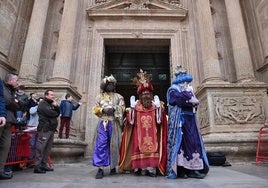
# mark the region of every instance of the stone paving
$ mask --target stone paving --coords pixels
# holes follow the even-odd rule
[[[34,174],[33,169],[27,168],[20,171],[14,171],[14,177],[10,180],[0,180],[0,188],[79,188],[135,188],[177,188],[222,188],[220,187],[229,188],[261,188],[268,187],[268,164],[262,163],[257,166],[253,163],[240,163],[232,164],[232,166],[211,166],[209,174],[203,179],[167,179],[163,176],[159,176],[155,178],[143,176],[136,176],[132,174],[118,174],[110,176],[109,173],[109,168],[105,169],[105,178],[96,180],[95,176],[97,169],[90,164],[90,160],[84,160],[76,163],[58,163],[54,164],[54,171],[43,174]]]

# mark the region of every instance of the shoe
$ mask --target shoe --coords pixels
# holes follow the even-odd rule
[[[110,175],[115,175],[116,173],[116,169],[114,168],[110,170]]]
[[[188,178],[187,174],[183,171],[180,171],[179,173],[178,171],[177,178],[183,179],[187,179]]]
[[[52,168],[50,168],[46,166],[47,167],[41,167],[42,170],[47,171],[54,171],[54,169]]]
[[[13,171],[11,170],[9,171],[4,171],[4,174],[8,175],[13,176]]]
[[[43,174],[47,173],[46,172],[46,171],[40,168],[36,168],[35,170],[34,168],[34,173]]]
[[[185,173],[183,174],[179,174],[178,173],[177,178],[183,179],[187,179],[188,177]]]
[[[152,172],[148,171],[146,173],[147,176],[152,177],[156,177],[156,174]]]
[[[14,176],[12,174],[8,174],[4,172],[1,172],[0,175],[0,180],[5,180],[10,179]]]
[[[104,171],[103,170],[99,168],[97,173],[95,177],[97,179],[102,179],[104,176]]]
[[[134,173],[136,176],[140,176],[141,174],[141,169],[136,169],[135,168]]]
[[[206,175],[202,173],[201,173],[198,171],[190,171],[188,175],[187,176],[191,178],[203,179]]]

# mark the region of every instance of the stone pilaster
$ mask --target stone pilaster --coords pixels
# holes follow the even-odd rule
[[[220,71],[220,67],[219,63],[217,50],[216,45],[215,35],[213,27],[213,22],[211,14],[209,0],[197,0],[197,5],[198,17],[200,32],[200,37],[201,49],[203,68],[204,75],[202,80],[203,82],[214,81],[220,81],[222,80]]]
[[[230,32],[232,45],[234,58],[235,66],[236,69],[237,81],[241,82],[254,80],[254,74],[250,53],[248,43],[242,16],[240,2],[239,4],[239,0],[225,0],[225,2]]]
[[[22,59],[20,71],[19,75],[21,80],[25,82],[31,82],[35,83],[36,81],[36,77],[38,69],[38,66],[40,58],[43,37],[46,20],[48,8],[49,6],[49,0],[42,0],[40,1],[35,1],[34,4],[32,13],[28,32],[24,49]]]
[[[78,5],[79,1],[67,0],[65,0],[62,19],[61,24],[61,26],[59,34],[59,38],[56,56],[53,73],[52,77],[49,81],[61,81],[67,83],[71,83],[70,80],[70,74],[71,70],[73,49],[74,43],[77,13]]]

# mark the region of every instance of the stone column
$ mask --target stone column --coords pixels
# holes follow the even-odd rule
[[[19,76],[22,81],[28,82],[32,82],[32,83],[36,82],[36,79],[40,57],[43,37],[47,14],[48,9],[49,5],[49,0],[35,0],[33,8],[31,18],[25,45],[23,53],[22,59]]]
[[[243,21],[241,9],[240,5],[239,0],[225,0],[225,2],[227,14],[229,24],[231,39],[233,51],[235,67],[236,69],[237,81],[239,82],[250,81],[254,79],[254,73],[248,43],[246,33]]]
[[[61,26],[59,34],[59,38],[54,66],[52,78],[48,81],[60,81],[68,83],[70,83],[70,74],[71,70],[73,49],[75,34],[76,23],[78,4],[79,1],[73,0],[65,0],[62,19],[61,24]]]
[[[216,81],[222,81],[219,62],[218,58],[218,54],[216,46],[215,32],[214,31],[213,22],[211,14],[209,0],[197,0],[197,7],[198,19],[200,31],[200,38],[202,59],[203,67],[203,71],[204,75],[202,80],[203,82]]]

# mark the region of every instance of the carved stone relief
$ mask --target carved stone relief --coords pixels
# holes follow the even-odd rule
[[[161,1],[175,5],[180,5],[180,0],[159,0]],[[147,0],[132,0],[128,2],[132,2],[132,4],[141,5],[149,1]],[[105,3],[110,1],[112,0],[95,0],[95,4]]]
[[[262,123],[262,122],[264,118],[264,109],[262,103],[262,97],[260,96],[253,96],[247,95],[249,96],[235,96],[237,97],[231,96],[233,97],[225,96],[214,96],[213,99],[213,104],[215,104],[215,124],[223,125],[230,124],[239,124],[258,123]]]
[[[200,104],[198,108],[198,116],[200,128],[204,128],[209,126],[209,120],[208,105],[208,101],[206,99],[202,100],[201,98],[200,103]]]

